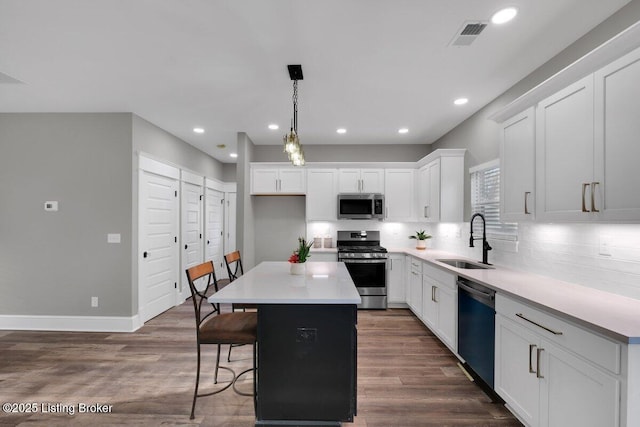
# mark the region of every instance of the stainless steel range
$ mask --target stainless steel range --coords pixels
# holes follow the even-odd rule
[[[337,245],[339,262],[344,262],[362,298],[362,303],[357,307],[364,309],[387,309],[387,291],[386,274],[387,250],[380,245],[380,231],[338,231]]]

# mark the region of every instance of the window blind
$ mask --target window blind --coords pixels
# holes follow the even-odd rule
[[[484,215],[486,223],[486,233],[489,238],[496,239],[513,241],[517,241],[517,223],[507,223],[501,222],[500,215],[500,170],[499,161],[495,160],[475,167],[470,170],[471,178],[471,203],[472,213],[480,213]],[[473,233],[482,233],[482,228],[481,221],[475,220]]]

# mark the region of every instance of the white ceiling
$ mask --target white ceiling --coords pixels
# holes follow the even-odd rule
[[[421,144],[433,142],[630,1],[624,0],[163,0],[0,0],[0,74],[0,112],[133,112],[224,162],[235,162],[228,154],[235,150],[238,131],[246,132],[255,144],[279,145],[292,117],[292,84],[285,65],[301,63],[305,79],[299,82],[298,127],[302,144]],[[517,6],[520,12],[514,21],[501,26],[489,25],[470,47],[448,46],[465,21],[488,21],[492,13],[505,6]],[[453,99],[463,96],[471,100],[463,107],[453,106]],[[202,126],[207,132],[198,136],[191,129]],[[267,124],[278,123],[281,129],[271,132]],[[411,129],[406,135],[396,133],[401,126]],[[339,126],[349,130],[342,136],[335,132]],[[7,76],[23,82],[13,84]],[[225,143],[226,150],[215,147]]]

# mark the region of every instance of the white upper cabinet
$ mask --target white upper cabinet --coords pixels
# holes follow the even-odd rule
[[[348,169],[339,169],[339,193],[384,193],[384,169]]]
[[[501,218],[506,221],[524,221],[533,219],[535,210],[535,108],[531,107],[525,111],[515,116],[501,124],[500,133],[501,183]]]
[[[418,174],[418,199],[417,216],[420,221],[435,222],[462,222],[464,207],[464,161],[465,149],[439,149],[430,154],[425,158],[427,163],[420,167]]]
[[[536,217],[546,221],[571,220],[591,220],[590,214],[601,205],[593,189],[598,187],[593,175],[594,163],[594,146],[593,75],[590,75],[540,102],[537,107],[536,126]]]
[[[304,195],[306,192],[306,169],[297,167],[257,167],[251,166],[251,195],[270,195],[279,194]]]
[[[308,169],[307,174],[306,217],[307,221],[317,221],[321,220],[328,221],[335,221],[337,218],[337,201],[338,173],[337,169]]]
[[[418,188],[419,186],[419,198],[418,217],[429,222],[438,222],[440,219],[440,159],[437,159],[421,168],[418,173],[419,177]]]
[[[385,196],[385,220],[396,221],[410,221],[415,219],[415,206],[414,202],[415,198],[415,169],[386,169],[384,178],[385,186],[384,192]]]
[[[638,159],[640,159],[640,144],[638,140],[640,133],[640,48],[636,50],[603,68],[595,73],[595,168],[591,191],[595,193],[595,199],[599,202],[596,207],[600,212],[595,214],[600,220],[640,220],[640,173],[638,173]]]

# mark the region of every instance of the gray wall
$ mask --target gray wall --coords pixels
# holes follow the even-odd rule
[[[487,118],[515,99],[619,33],[636,22],[640,20],[640,0],[634,0],[597,26],[591,31],[568,47],[559,54],[537,69],[468,119],[438,140],[433,145],[433,149],[446,148],[464,148],[468,149],[465,161],[466,169],[476,165],[499,157],[499,125]],[[468,177],[465,181],[465,218],[470,216],[470,183]]]
[[[297,237],[306,237],[305,202],[305,196],[253,196],[253,204],[255,216],[255,263],[257,264],[263,261],[286,261],[297,247]]]
[[[224,182],[224,169],[222,163],[160,128],[140,117],[133,114],[133,130],[132,134],[133,144],[133,149],[136,153],[141,152],[149,154],[155,158],[207,177],[219,180]]]
[[[416,161],[427,155],[432,151],[432,146],[425,144],[372,145],[303,145],[305,160],[308,162],[389,162],[411,162]],[[255,161],[260,162],[284,162],[288,161],[280,145],[274,146],[256,145],[254,149]]]
[[[254,220],[253,197],[249,195],[250,189],[250,162],[254,161],[254,150],[255,146],[247,134],[243,132],[239,132],[237,136],[237,142],[238,158],[236,174],[237,180],[237,221],[236,225],[237,243],[238,250],[242,253],[243,265],[247,270],[255,265],[255,235]]]
[[[130,316],[132,312],[131,279],[132,274],[131,113],[95,114],[33,114],[0,114],[0,295],[0,314],[43,315],[101,315]],[[44,212],[44,201],[59,201],[59,212]],[[121,233],[121,244],[107,244],[107,233]],[[99,296],[100,308],[90,308],[90,296]]]
[[[221,163],[152,124],[130,113],[16,113],[0,115],[0,315],[131,316],[137,313],[137,221],[137,157],[134,152],[142,151],[159,160],[189,169],[210,178],[222,179],[224,175]],[[44,201],[59,201],[59,212],[44,212]],[[107,244],[107,233],[121,233],[121,244]],[[91,296],[99,297],[99,308],[90,308]]]

